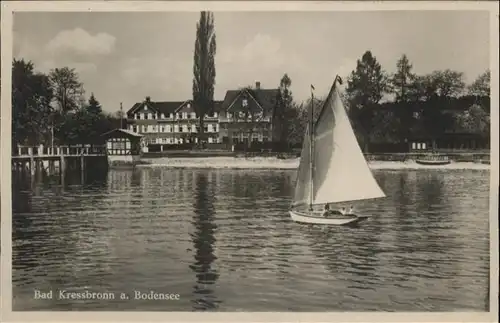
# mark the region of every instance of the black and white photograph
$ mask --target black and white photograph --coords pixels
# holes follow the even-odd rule
[[[411,3],[394,11],[385,4],[367,3],[366,9],[321,8],[326,3],[298,3],[294,10],[277,3],[251,7],[251,3],[180,4],[170,11],[167,2],[147,4],[114,2],[65,5],[63,0],[58,11],[53,1],[49,7],[2,3],[2,40],[2,289],[11,314],[45,312],[166,312],[186,312],[255,313],[254,321],[266,312],[299,313],[288,319],[308,321],[306,313],[336,313],[361,312],[366,321],[375,312],[453,313],[468,312],[477,314],[481,322],[498,320],[498,253],[498,29],[498,5],[478,2],[459,11],[451,4],[414,10]]]

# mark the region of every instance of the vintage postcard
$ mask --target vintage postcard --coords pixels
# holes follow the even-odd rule
[[[494,322],[498,315],[498,5],[490,2],[193,2],[64,2],[12,2],[1,2],[1,127],[2,321],[120,321],[309,322],[361,321],[400,322]]]

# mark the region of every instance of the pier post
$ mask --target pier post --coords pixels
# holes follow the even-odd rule
[[[85,176],[85,158],[83,154],[80,157],[80,162],[81,178],[81,184],[84,184]]]
[[[55,172],[55,161],[52,159],[50,159],[49,162],[49,175],[51,175],[52,176]]]
[[[64,156],[61,153],[60,158],[60,163],[59,168],[61,181],[61,185],[64,186],[65,179],[66,163]]]

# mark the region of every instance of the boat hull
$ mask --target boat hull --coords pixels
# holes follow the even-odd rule
[[[362,216],[353,214],[349,215],[336,215],[325,217],[320,213],[313,212],[309,212],[289,211],[291,217],[293,221],[301,223],[315,224],[334,225],[343,225],[356,223],[361,221],[367,218],[367,216]]]
[[[447,165],[451,163],[449,160],[416,160],[416,163],[422,165],[429,165],[434,166]]]

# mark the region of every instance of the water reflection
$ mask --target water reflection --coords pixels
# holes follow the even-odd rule
[[[193,245],[195,251],[194,262],[190,267],[196,276],[196,281],[193,292],[196,296],[192,301],[194,309],[201,310],[210,309],[212,310],[217,308],[219,303],[215,294],[214,286],[219,276],[216,269],[211,267],[216,259],[214,254],[215,234],[217,227],[215,223],[215,209],[214,205],[215,197],[213,183],[209,183],[206,173],[198,173],[195,175],[194,198],[195,198],[193,224],[195,231],[191,234]]]
[[[355,228],[300,225],[289,220],[288,210],[293,192],[295,171],[268,171],[169,169],[139,169],[132,170],[112,170],[104,177],[78,184],[69,179],[64,188],[42,181],[36,190],[20,182],[13,192],[13,309],[90,309],[113,310],[117,308],[143,310],[200,311],[204,310],[235,311],[419,311],[485,310],[487,306],[489,277],[488,184],[489,173],[470,171],[377,171],[375,176],[388,197],[384,199],[356,203],[356,208],[372,217]],[[95,301],[39,302],[32,299],[33,289],[62,286],[122,291],[133,290],[180,293],[182,299],[178,302],[144,301],[106,303]]]

